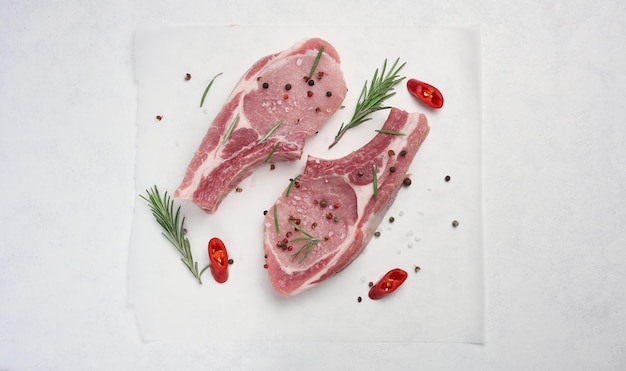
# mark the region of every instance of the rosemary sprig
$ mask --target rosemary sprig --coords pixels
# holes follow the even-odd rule
[[[217,74],[211,79],[204,92],[201,99],[200,106],[201,107],[203,106],[206,96],[212,85],[215,79],[223,73],[221,72]]]
[[[300,175],[297,176],[291,180],[290,184],[287,189],[285,196],[286,198],[289,197],[291,190],[294,185],[298,180],[300,177]]]
[[[264,162],[268,162],[278,147],[280,143],[280,141],[277,141],[268,155],[265,159]]]
[[[299,250],[292,254],[292,261],[296,259],[302,252],[303,256],[299,259],[299,263],[303,262],[312,250],[315,245],[320,241],[307,232],[294,222],[290,220],[289,223],[298,231],[304,234],[307,237],[301,237],[293,239],[289,242],[303,241],[307,241]]]
[[[224,144],[226,143],[234,128],[237,124],[240,116],[238,112],[237,114],[231,123],[225,134],[223,139],[222,144]]]
[[[277,234],[280,235],[280,231],[279,227],[277,211],[277,207],[275,204],[274,208],[273,213],[275,228]]]
[[[262,143],[268,139],[280,126],[285,121],[281,119],[261,138],[258,140],[257,145]]]
[[[377,200],[378,196],[378,182],[377,169],[375,163],[372,167],[373,177],[373,186],[374,196],[374,200]]]
[[[189,241],[185,236],[186,231],[184,226],[185,218],[180,216],[180,205],[174,214],[174,202],[166,192],[161,196],[156,185],[152,189],[146,191],[148,197],[141,195],[139,196],[148,203],[157,222],[163,229],[162,234],[178,251],[182,257],[181,260],[201,285],[201,275],[209,266],[205,267],[202,271],[198,271],[198,263],[193,260]]]
[[[317,54],[313,64],[307,80],[310,80],[314,73],[317,67],[320,60],[325,47],[325,44],[322,44]]]
[[[375,130],[375,132],[386,134],[394,135],[399,136],[406,136],[406,134],[405,133],[388,130],[381,129],[379,130]]]
[[[360,95],[353,115],[350,121],[346,124],[342,124],[333,142],[330,144],[329,149],[338,143],[338,142],[348,130],[361,124],[371,119],[370,114],[380,110],[390,108],[387,106],[383,106],[383,102],[394,95],[393,88],[406,77],[399,77],[398,73],[406,64],[405,62],[398,67],[399,57],[393,64],[390,70],[386,72],[387,64],[386,58],[379,76],[379,69],[376,69],[368,91],[368,83],[366,80]]]

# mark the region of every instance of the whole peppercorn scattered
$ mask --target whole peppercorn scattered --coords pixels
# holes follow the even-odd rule
[[[236,187],[235,191],[239,193],[240,193],[244,190],[240,187]]]
[[[389,222],[392,223],[396,220],[395,219],[392,215],[390,218],[389,216]]]
[[[396,168],[395,170],[395,167],[391,166],[393,167],[389,167],[391,168],[389,169],[391,173],[395,172]]]
[[[412,183],[411,179],[407,177],[403,181],[403,185],[407,187],[411,185]]]
[[[189,81],[191,79],[191,75],[190,73],[186,73],[185,78],[186,81]]]
[[[228,260],[228,264],[230,265],[234,264],[234,260],[231,258],[229,259]]]
[[[292,87],[291,84],[290,85],[289,83],[285,85],[285,89],[287,90],[291,90]]]
[[[453,220],[452,225],[454,228],[458,227],[459,223],[457,220]]]
[[[380,237],[381,233],[378,231],[377,230],[374,234],[375,237]]]
[[[270,164],[270,170],[275,170],[275,164]]]
[[[400,153],[400,154],[402,157],[406,156],[407,152],[404,150],[403,149]]]
[[[448,175],[446,175],[444,179],[447,183],[448,182],[451,180],[451,177]]]
[[[327,97],[331,97],[332,96],[332,92],[328,91],[327,90],[326,95]]]
[[[262,86],[264,89],[268,89],[269,85],[267,82],[264,82],[262,85]]]
[[[309,86],[313,86],[315,83],[313,79],[309,79],[311,80],[308,80],[308,84]]]
[[[361,303],[359,302],[362,302],[362,297],[360,296],[358,296],[357,301],[357,302]]]
[[[327,200],[323,199],[319,202],[319,203],[322,208],[324,208],[328,206],[328,204]]]
[[[339,221],[339,217],[338,216],[334,216],[333,219],[334,222],[338,222]]]
[[[373,287],[374,285],[374,284],[371,280],[368,284],[369,287]]]

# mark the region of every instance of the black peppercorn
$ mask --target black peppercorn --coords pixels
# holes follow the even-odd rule
[[[333,94],[329,91],[327,91],[326,94],[327,97],[331,97],[332,95]]]
[[[270,86],[269,85],[267,82],[264,82],[262,85],[263,88],[266,89]]]
[[[309,79],[311,80],[308,80],[308,84],[309,86],[313,86],[315,83],[313,79]]]
[[[292,86],[290,85],[292,84],[286,84],[285,87],[286,90],[290,90]]]

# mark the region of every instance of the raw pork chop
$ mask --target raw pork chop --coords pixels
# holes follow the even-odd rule
[[[314,134],[341,105],[347,90],[340,64],[340,57],[332,45],[326,41],[317,38],[304,40],[284,51],[262,58],[251,67],[237,84],[223,107],[212,123],[188,167],[185,177],[174,196],[192,201],[208,213],[214,213],[222,199],[256,168],[266,162],[297,160],[301,157],[305,139]],[[319,51],[324,46],[323,52],[311,78],[309,76]]]
[[[406,136],[379,133],[368,143],[357,151],[337,160],[324,160],[309,156],[303,174],[294,180],[268,212],[264,222],[265,231],[264,244],[268,272],[271,283],[276,291],[286,296],[293,295],[311,287],[339,272],[357,257],[368,243],[394,199],[406,176],[407,171],[419,147],[430,130],[424,114],[410,113],[392,108],[382,129],[406,134]],[[374,191],[374,172],[376,174],[377,192]]]

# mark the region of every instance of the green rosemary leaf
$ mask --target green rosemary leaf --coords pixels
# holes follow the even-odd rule
[[[371,119],[369,115],[377,111],[390,108],[383,105],[384,101],[396,94],[393,91],[395,85],[405,79],[405,77],[400,77],[399,73],[406,63],[399,65],[399,57],[393,64],[390,70],[387,73],[387,60],[385,59],[381,72],[377,68],[368,88],[368,81],[365,82],[358,99],[354,113],[350,121],[346,124],[342,123],[341,127],[335,137],[334,141],[330,144],[329,149],[338,143],[338,142],[348,130],[357,126]]]
[[[238,112],[237,114],[231,123],[225,134],[223,139],[222,144],[225,144],[232,132],[234,128],[237,124],[240,116]]]
[[[275,131],[280,127],[280,125],[285,121],[281,119],[268,131],[268,133],[263,136],[257,143],[258,144],[260,144],[267,140],[273,133]]]
[[[276,232],[279,236],[280,235],[280,231],[279,226],[277,212],[277,207],[275,204],[273,212],[275,226]]]
[[[378,187],[377,170],[376,165],[374,165],[372,166],[373,176],[373,183],[374,199],[377,200],[378,196]]]
[[[300,175],[297,176],[291,180],[290,184],[287,189],[285,196],[286,198],[289,197],[291,190],[294,185],[298,180],[300,177]]]
[[[268,162],[278,147],[280,143],[280,141],[277,141],[268,155],[265,159],[264,162]]]
[[[162,234],[170,244],[174,246],[181,256],[180,259],[198,281],[201,285],[200,273],[198,272],[197,263],[193,259],[189,241],[185,236],[185,218],[181,216],[181,207],[179,206],[174,213],[174,203],[170,196],[166,192],[161,196],[156,185],[152,189],[146,191],[147,197],[141,194],[140,197],[147,202],[156,221],[163,229]]]
[[[323,44],[320,48],[317,54],[313,64],[310,72],[308,76],[308,81],[312,77],[317,67],[320,60],[325,47],[325,44]]]
[[[200,104],[200,107],[202,107],[204,103],[206,96],[212,85],[215,79],[223,73],[220,72],[213,77],[207,86],[202,96]]]
[[[298,225],[292,221],[290,220],[289,222],[294,228],[302,233],[310,239],[315,239],[312,235],[307,232]]]
[[[393,131],[381,129],[382,130],[375,130],[376,132],[386,134],[401,136],[406,136],[406,134],[405,133]]]

